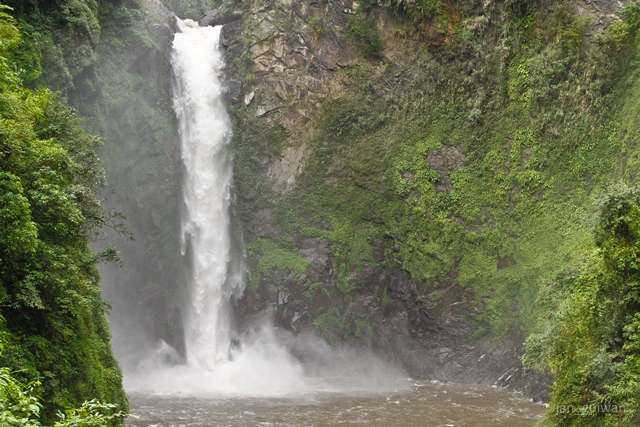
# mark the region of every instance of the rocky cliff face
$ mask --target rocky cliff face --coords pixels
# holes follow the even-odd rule
[[[268,183],[268,196],[245,199],[239,194],[239,210],[250,206],[252,211],[243,217],[253,283],[237,307],[244,318],[269,307],[278,325],[296,333],[313,332],[337,342],[345,340],[369,346],[405,367],[412,376],[449,381],[492,384],[525,390],[537,398],[546,398],[546,379],[524,371],[521,362],[525,332],[515,322],[496,338],[481,334],[483,323],[477,319],[492,303],[493,293],[482,295],[458,282],[458,260],[454,259],[434,280],[415,277],[405,268],[399,250],[399,236],[371,232],[362,248],[322,236],[336,235],[335,222],[320,212],[312,218],[301,214],[302,229],[286,225],[291,218],[278,204],[284,202],[294,212],[301,198],[309,196],[299,178],[328,137],[326,131],[333,107],[345,99],[345,94],[370,91],[394,108],[395,99],[413,90],[424,90],[414,84],[423,73],[436,72],[431,64],[437,62],[459,67],[472,94],[465,113],[472,122],[491,106],[491,78],[486,76],[492,54],[508,66],[509,50],[490,27],[503,25],[507,8],[487,1],[464,11],[446,2],[442,18],[433,18],[416,30],[408,17],[371,4],[346,1],[246,1],[241,8],[244,19],[227,26],[231,103],[241,126],[270,126],[284,131],[275,145],[266,140],[250,149],[260,181]],[[603,30],[618,18],[623,2],[577,2],[565,11],[557,1],[536,5],[541,21],[566,13],[575,22],[580,22],[584,43],[594,43]],[[435,174],[433,179],[435,195],[453,195],[456,171],[469,165],[466,143],[426,151],[424,161]],[[355,173],[340,173],[340,160],[333,156],[323,176],[323,186],[337,188],[347,181],[364,191],[375,191]],[[457,223],[475,233],[497,228],[491,207],[483,206],[475,225],[466,223],[462,216],[452,216]],[[477,37],[485,53],[457,51],[462,58],[445,58],[461,31],[468,37]],[[361,31],[371,24],[384,49],[373,56],[366,51],[367,44],[375,43]],[[506,270],[518,262],[512,254],[501,254],[496,257],[496,271]],[[519,153],[520,171],[525,171],[533,150],[524,146]],[[242,130],[237,130],[236,146],[245,149],[252,143]],[[340,251],[358,249],[362,254],[345,263]],[[376,222],[376,212],[361,214],[361,227]],[[517,317],[521,308],[515,298],[505,310]],[[509,197],[508,208],[514,210],[519,189],[517,185]],[[509,153],[515,136],[503,135],[505,152]],[[418,178],[409,170],[401,176],[411,184]],[[279,252],[275,254],[267,242],[275,242]],[[238,166],[237,179],[242,180],[243,169]],[[384,181],[386,170],[376,171]],[[505,171],[515,167],[506,160]],[[247,152],[238,153],[240,164]],[[277,258],[284,250],[290,257]],[[541,192],[531,196],[542,201]],[[425,99],[435,94],[423,93]]]
[[[251,83],[238,93],[237,105],[249,106],[255,115],[269,122],[276,122],[286,130],[287,135],[277,156],[269,161],[267,176],[274,191],[285,192],[292,188],[310,150],[310,142],[315,136],[321,109],[326,103],[339,98],[354,84],[348,75],[355,70],[364,70],[371,78],[382,81],[392,89],[400,81],[414,78],[420,63],[428,59],[429,53],[424,51],[424,39],[419,35],[399,36],[406,28],[407,22],[379,8],[369,12],[385,45],[384,54],[373,60],[366,59],[348,34],[348,17],[355,17],[361,3],[348,0],[305,1],[246,1],[242,34],[245,51],[236,50],[231,56],[246,55],[252,60]],[[585,21],[584,35],[593,41],[607,26],[619,19],[618,13],[629,1],[587,1],[574,2],[571,11]],[[485,15],[481,14],[468,24],[479,33],[491,23]],[[549,1],[539,7],[546,12],[552,13],[559,2]],[[430,40],[435,44],[446,42],[446,35],[440,34],[441,40]],[[489,9],[492,3],[487,1],[483,8]],[[234,24],[232,33],[237,34],[238,26]],[[224,22],[219,20],[205,24],[218,24]]]
[[[436,14],[417,15],[406,9],[383,7],[385,2],[253,0],[225,3],[200,17],[201,26],[224,24],[223,43],[227,50],[228,99],[235,126],[234,145],[236,153],[236,219],[243,231],[249,269],[249,287],[237,305],[241,327],[262,310],[272,311],[276,324],[295,333],[316,333],[333,342],[367,346],[406,368],[411,376],[448,381],[483,383],[528,390],[535,397],[544,398],[545,379],[525,372],[521,365],[527,318],[535,313],[535,284],[574,259],[553,262],[564,257],[561,232],[556,240],[531,242],[531,236],[544,235],[529,218],[558,210],[553,197],[562,191],[541,184],[562,139],[575,141],[576,135],[562,136],[563,120],[575,113],[587,117],[600,94],[571,83],[570,77],[588,69],[588,53],[605,29],[618,18],[623,2],[587,1],[567,5],[550,1],[529,6],[527,2],[441,2]],[[152,40],[132,74],[142,76],[137,87],[149,87],[141,111],[154,111],[155,122],[112,137],[122,141],[135,134],[131,158],[155,159],[124,187],[144,189],[141,194],[123,196],[132,220],[134,232],[145,240],[123,283],[143,283],[132,290],[150,295],[140,306],[141,322],[155,326],[141,334],[167,340],[180,348],[179,261],[166,256],[176,249],[179,169],[178,146],[169,105],[169,70],[167,57],[172,31],[172,15],[158,0],[145,1],[145,23]],[[578,190],[597,185],[597,173],[581,163]],[[546,111],[561,111],[551,119],[540,109],[555,101]],[[116,177],[133,176],[122,169],[114,170]],[[121,168],[127,161],[106,159]],[[527,52],[526,42],[541,44]],[[146,69],[150,60],[158,74]],[[562,255],[544,257],[553,250]],[[138,153],[141,146],[153,153]]]
[[[478,328],[467,318],[473,311],[470,294],[456,283],[454,269],[427,293],[387,254],[394,249],[393,238],[371,240],[372,259],[348,265],[345,278],[334,255],[331,241],[285,231],[276,209],[267,201],[246,224],[246,235],[249,245],[256,241],[286,236],[292,240],[294,253],[306,263],[307,269],[301,274],[283,264],[275,268],[271,277],[262,277],[252,291],[248,291],[238,305],[244,317],[268,307],[273,311],[277,324],[296,333],[319,333],[336,341],[347,340],[370,346],[393,361],[402,364],[412,376],[450,381],[510,385],[523,376],[519,369],[522,338],[509,336],[498,344],[488,340],[470,345],[467,338]],[[249,111],[256,118],[283,128],[286,135],[275,155],[262,154],[262,175],[276,194],[287,193],[294,187],[318,134],[323,107],[340,97],[354,85],[353,73],[362,73],[379,82],[390,92],[401,80],[410,80],[416,69],[417,54],[428,54],[419,48],[420,41],[409,38],[396,39],[393,34],[401,23],[388,13],[378,10],[369,12],[385,42],[384,56],[373,59],[366,58],[352,38],[346,36],[347,28],[360,6],[353,2],[335,1],[323,2],[261,1],[252,3],[246,10],[242,30],[234,25],[233,30],[251,64],[248,76],[232,75],[233,80],[247,80],[233,101],[236,108]],[[442,187],[450,186],[447,175],[465,160],[462,151],[453,147],[433,152],[429,158],[442,176]],[[250,255],[254,269],[259,269],[260,260],[269,254],[259,250]],[[312,225],[320,229],[332,230],[331,224],[327,221]],[[344,285],[359,289],[355,293],[344,292]]]

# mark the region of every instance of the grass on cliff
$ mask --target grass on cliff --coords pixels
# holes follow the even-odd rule
[[[590,246],[590,222],[593,196],[620,178],[634,180],[632,163],[637,161],[638,147],[631,129],[622,131],[620,121],[633,128],[637,105],[632,103],[634,70],[629,58],[633,56],[636,30],[633,5],[627,10],[624,22],[607,29],[596,46],[584,43],[587,20],[572,15],[570,5],[559,2],[552,13],[514,5],[495,5],[478,16],[473,6],[459,5],[464,20],[456,21],[451,31],[427,33],[410,75],[390,89],[388,81],[377,79],[367,64],[348,76],[353,84],[339,100],[325,105],[318,137],[294,190],[282,198],[272,194],[270,203],[276,207],[276,219],[284,230],[295,235],[315,237],[330,241],[332,256],[340,278],[338,285],[347,305],[351,295],[363,290],[365,285],[348,281],[348,273],[373,266],[372,244],[386,240],[385,264],[405,270],[418,285],[418,293],[428,293],[449,276],[476,295],[474,303],[481,314],[473,317],[479,327],[476,337],[488,332],[497,337],[516,326],[526,334],[536,322],[538,311],[535,303],[541,284],[568,265],[573,265]],[[425,25],[441,26],[454,11],[438,7],[423,17]],[[317,324],[332,325],[341,317],[328,314]],[[459,165],[450,166],[452,150],[465,157]],[[406,31],[387,37],[387,43],[401,43]],[[437,156],[445,159],[438,167]]]

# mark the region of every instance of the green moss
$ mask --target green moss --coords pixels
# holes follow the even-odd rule
[[[318,292],[320,292],[327,296],[331,296],[330,295],[323,282],[316,282],[312,284],[308,284],[307,288],[303,294],[312,304],[314,299]]]
[[[274,270],[285,271],[292,271],[299,275],[306,272],[310,264],[310,262],[299,256],[293,242],[282,239],[275,240],[269,239],[258,239],[256,243],[257,247],[255,250],[262,255],[258,263],[258,270],[262,273],[266,274]],[[252,247],[252,251],[255,249]]]
[[[350,341],[356,341],[367,342],[371,339],[372,329],[368,317],[364,316],[354,317],[347,313],[342,313],[337,307],[331,307],[325,312],[316,317],[313,322],[322,336],[331,343],[335,344],[345,340]]]
[[[299,256],[292,240],[281,237],[276,239],[258,238],[251,243],[247,243],[246,247],[250,263],[253,267],[251,271],[250,280],[247,287],[256,292],[261,281],[268,280],[274,283],[279,283],[281,277],[292,272],[298,277],[306,272],[311,263],[307,260]]]
[[[375,59],[381,58],[384,47],[383,42],[378,33],[375,22],[366,18],[361,14],[357,14],[355,15],[350,15],[349,14],[346,35],[351,38],[352,42],[358,46],[361,50],[363,55],[368,58]]]
[[[340,312],[337,307],[331,307],[326,312],[319,315],[313,322],[325,339],[331,343],[338,343],[341,339],[341,329],[343,324]]]
[[[308,23],[312,31],[313,36],[316,40],[322,37],[326,31],[326,27],[321,16],[314,16],[310,17]]]

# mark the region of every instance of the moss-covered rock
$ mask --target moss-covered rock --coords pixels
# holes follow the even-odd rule
[[[522,343],[541,314],[535,303],[541,285],[578,260],[589,247],[589,220],[593,197],[621,176],[618,148],[620,119],[629,122],[629,85],[634,75],[634,23],[613,25],[617,13],[628,16],[610,4],[578,7],[564,1],[535,6],[528,3],[436,2],[420,11],[400,2],[363,2],[358,8],[337,2],[305,4],[255,1],[245,4],[244,57],[230,60],[229,72],[245,84],[234,106],[238,166],[253,160],[254,168],[237,167],[237,180],[260,183],[260,197],[238,199],[238,210],[243,212],[251,271],[259,270],[262,257],[272,258],[264,239],[289,239],[302,255],[304,242],[314,239],[316,252],[328,247],[327,262],[320,266],[311,265],[302,277],[288,266],[270,278],[256,274],[255,295],[246,297],[252,310],[274,303],[280,323],[295,330],[315,330],[331,340],[359,340],[358,318],[367,317],[371,325],[364,341],[396,353],[412,372],[443,379],[512,383],[521,380]],[[362,52],[364,40],[354,28],[365,25],[378,33],[383,50],[374,56]],[[285,130],[280,138],[255,139],[248,136],[260,126]],[[290,296],[284,304],[270,288],[283,289]],[[505,364],[516,370],[505,376]],[[451,351],[437,353],[438,346]]]

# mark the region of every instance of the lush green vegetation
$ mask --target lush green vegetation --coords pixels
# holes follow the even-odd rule
[[[43,406],[37,396],[41,384],[38,380],[25,385],[15,378],[7,368],[0,368],[0,422],[7,427],[40,427],[40,412]],[[80,408],[67,409],[57,413],[57,420],[52,427],[105,427],[122,420],[124,416],[123,412],[115,412],[117,405],[100,403],[96,399],[89,401],[85,401]]]
[[[365,18],[363,11],[354,15],[349,15],[346,34],[350,37],[355,44],[359,46],[364,56],[371,59],[381,58],[383,49],[383,44],[374,22]]]
[[[93,134],[99,135],[109,142],[97,148],[109,179],[107,210],[125,213],[127,217],[127,227],[136,241],[116,236],[118,247],[126,261],[125,272],[104,269],[118,278],[114,300],[141,302],[134,314],[144,318],[153,318],[153,334],[179,347],[181,329],[179,307],[182,296],[178,285],[184,266],[179,247],[180,159],[177,132],[171,107],[169,65],[164,56],[171,39],[171,33],[164,16],[149,14],[142,0],[50,1],[9,0],[35,60],[23,62],[22,69],[41,71],[25,81],[32,88],[45,86],[57,92],[58,97],[72,105],[83,118],[83,127]],[[175,1],[166,5],[179,7],[177,13],[195,18],[212,5],[210,1]],[[149,34],[146,21],[154,25],[158,33]],[[132,324],[143,324],[137,319],[132,319]],[[160,314],[156,307],[162,307],[166,310]]]
[[[626,189],[609,192],[613,182],[637,183],[640,146],[637,141],[640,91],[637,57],[640,8],[635,2],[595,40],[587,34],[589,19],[573,15],[569,2],[552,2],[552,10],[521,0],[503,2],[366,0],[346,22],[345,33],[363,52],[363,63],[339,71],[350,87],[341,98],[324,106],[312,152],[293,191],[276,195],[264,178],[268,162],[279,153],[285,134],[281,127],[254,116],[248,107],[232,108],[238,219],[245,224],[252,291],[262,282],[277,283],[292,274],[296,279],[309,272],[311,263],[299,255],[295,239],[310,237],[329,243],[335,288],[310,279],[299,298],[322,306],[312,323],[330,340],[367,340],[372,333],[368,319],[348,309],[360,294],[371,293],[382,308],[390,301],[387,289],[372,288],[352,278],[377,264],[374,248],[384,248],[384,267],[405,270],[420,295],[432,294],[440,283],[452,278],[474,296],[476,335],[500,336],[511,331],[530,336],[527,359],[531,366],[555,374],[554,397],[547,421],[556,425],[637,425],[638,365],[638,191]],[[57,102],[51,91],[24,87],[50,86],[88,118],[84,125],[114,142],[101,150],[121,191],[114,199],[141,222],[129,225],[143,237],[130,256],[139,266],[125,299],[144,294],[144,305],[173,307],[156,327],[163,332],[179,329],[177,280],[180,270],[177,230],[178,203],[165,203],[179,191],[179,159],[167,88],[158,87],[166,63],[157,60],[160,48],[144,27],[140,1],[12,1],[24,38],[9,15],[2,15],[0,130],[0,221],[0,273],[0,344],[4,347],[0,361],[14,372],[0,371],[0,392],[14,400],[7,413],[52,425],[93,413],[115,422],[111,408],[94,403],[56,419],[57,409],[77,407],[92,396],[127,408],[115,362],[108,349],[108,334],[97,284],[96,262],[114,253],[92,254],[86,247],[93,232],[107,220],[95,195],[104,183],[93,151],[99,140],[84,134],[72,112]],[[181,16],[195,17],[218,1],[166,1]],[[386,50],[404,44],[415,50],[408,69],[383,61]],[[233,58],[228,68],[252,82],[250,57]],[[396,18],[394,34],[382,34],[375,23],[379,13],[389,13]],[[263,209],[279,235],[251,230]],[[316,40],[324,35],[325,16],[308,21]],[[591,411],[592,405],[625,407],[625,411]]]
[[[613,147],[601,118],[610,111],[611,97],[605,84],[620,71],[600,51],[583,49],[576,39],[583,25],[560,4],[552,17],[537,14],[500,16],[502,7],[489,10],[489,18],[503,25],[483,34],[469,35],[461,24],[451,42],[451,33],[441,34],[442,41],[434,43],[430,32],[418,48],[425,51],[417,55],[429,58],[418,65],[413,80],[399,80],[392,89],[384,79],[374,79],[364,70],[346,75],[352,82],[352,90],[335,102],[325,106],[321,132],[296,188],[277,204],[282,227],[292,233],[329,240],[339,273],[338,287],[347,299],[360,286],[346,281],[348,274],[374,264],[371,244],[390,238],[394,241],[386,245],[389,265],[401,265],[421,287],[420,293],[428,293],[449,275],[477,296],[479,334],[489,332],[497,336],[516,326],[526,333],[537,320],[535,304],[539,284],[565,266],[575,262],[588,241],[588,227],[584,220],[590,211],[589,194],[611,177]],[[484,53],[494,43],[509,45],[508,52]],[[331,231],[312,226],[327,221]],[[453,13],[444,7],[441,14]]]
[[[595,230],[595,248],[584,256],[582,263],[562,273],[541,290],[538,302],[544,315],[527,341],[527,362],[532,368],[543,369],[550,368],[555,380],[552,389],[553,398],[544,424],[563,426],[626,426],[637,425],[639,420],[640,378],[640,295],[639,291],[640,265],[640,189],[621,187],[598,199],[598,218]]]
[[[25,53],[31,54],[31,59],[24,64],[29,76],[25,82],[32,85],[40,84],[59,91],[63,98],[74,85],[74,79],[87,67],[95,62],[96,58],[94,49],[100,38],[100,26],[98,22],[98,11],[101,5],[96,1],[78,1],[74,0],[58,2],[15,0],[9,0],[2,3],[13,8],[12,14],[21,20],[22,31],[25,35]]]
[[[118,258],[112,248],[95,254],[88,246],[103,225],[113,223],[102,208],[98,193],[106,183],[95,150],[102,140],[84,133],[72,109],[61,104],[49,89],[30,90],[24,87],[24,79],[33,77],[28,67],[35,62],[21,48],[30,43],[21,39],[17,23],[4,7],[0,12],[0,180],[0,365],[4,367],[0,381],[0,394],[3,398],[2,416],[9,425],[23,425],[21,420],[11,421],[11,414],[36,424],[36,417],[44,424],[52,424],[58,411],[81,406],[84,401],[94,398],[115,404],[122,410],[127,410],[127,400],[121,386],[121,374],[110,348],[110,337],[105,315],[107,304],[99,294],[97,262]],[[68,412],[58,423],[66,426],[77,413]],[[25,389],[20,382],[29,384]]]

